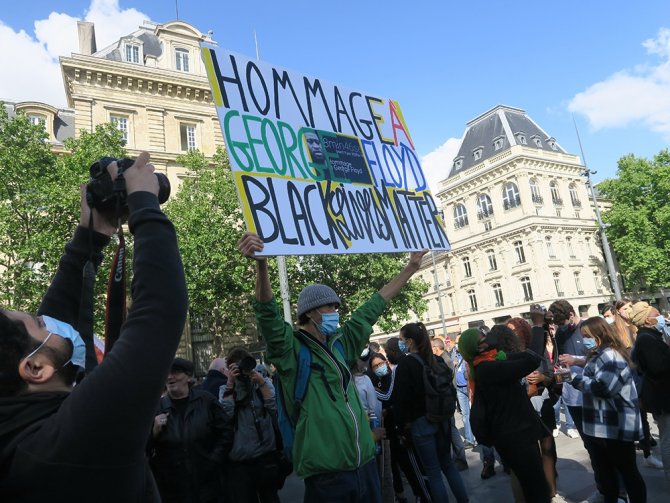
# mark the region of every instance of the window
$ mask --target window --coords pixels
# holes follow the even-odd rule
[[[127,62],[135,63],[139,63],[139,45],[135,44],[125,44],[126,55],[125,53],[126,58],[125,58]]]
[[[552,201],[555,205],[562,205],[562,199],[560,198],[560,194],[556,182],[552,181],[550,184],[550,189],[551,193]]]
[[[484,222],[484,227],[486,232],[491,231],[492,227],[492,225],[491,221],[488,220]]]
[[[531,138],[535,144],[538,148],[542,148],[543,147],[541,139],[537,136],[535,135],[531,137]]]
[[[472,272],[471,265],[469,259],[467,256],[462,259],[464,268],[465,277],[468,278],[472,277]]]
[[[496,256],[495,255],[495,251],[492,249],[486,251],[487,256],[489,265],[489,270],[491,271],[495,271],[498,269]]]
[[[597,270],[593,270],[593,274],[594,284],[596,289],[598,293],[602,293],[602,281],[598,270],[596,269]]]
[[[572,238],[568,237],[566,239],[566,247],[570,258],[576,258],[574,251],[574,249],[572,243]]]
[[[496,283],[492,285],[492,287],[495,299],[495,307],[500,307],[504,306],[504,302],[501,285],[498,283]]]
[[[196,139],[196,126],[192,124],[180,124],[181,150],[184,151],[192,150],[197,148]]]
[[[504,207],[506,210],[514,208],[520,205],[520,198],[518,188],[513,182],[509,182],[504,185],[503,190],[503,199]]]
[[[473,150],[473,157],[474,161],[477,161],[481,159],[483,151],[483,147],[479,147]]]
[[[445,266],[445,285],[446,287],[450,287],[452,283],[451,281],[451,277],[448,269]]]
[[[493,215],[493,208],[492,203],[490,197],[486,194],[483,193],[478,196],[477,200],[478,214],[478,219],[481,220],[485,219]]]
[[[110,118],[110,122],[121,132],[124,142],[127,143],[128,139],[128,117],[124,116],[120,116],[112,115]]]
[[[580,274],[577,270],[573,273],[574,277],[575,285],[578,295],[583,295],[584,291],[583,291],[580,279]]]
[[[527,141],[526,138],[525,133],[521,132],[517,132],[519,133],[516,133],[516,137],[519,144],[523,145],[527,145]]]
[[[463,204],[457,204],[454,208],[454,225],[456,229],[462,228],[468,225],[467,210]]]
[[[449,301],[449,305],[451,308],[451,315],[454,315],[455,313],[455,308],[453,300],[453,294],[449,293],[448,296]]]
[[[553,272],[554,286],[555,284],[556,293],[559,298],[564,296],[561,286],[560,281],[560,273],[556,272],[554,274]]]
[[[530,180],[530,186],[532,199],[533,203],[540,205],[543,203],[543,199],[541,195],[540,194],[540,189],[538,184],[536,180],[534,178]]]
[[[546,140],[552,150],[557,151],[558,149],[555,139],[553,137]]]
[[[574,183],[573,183],[569,185],[569,190],[572,206],[576,208],[580,208],[582,206],[578,194],[577,189]]]
[[[504,136],[500,136],[496,138],[493,141],[494,150],[496,151],[502,149],[502,148],[504,144]]]
[[[526,262],[525,254],[523,246],[522,241],[517,241],[513,243],[518,264],[521,264]]]
[[[178,71],[189,72],[189,54],[188,50],[184,49],[175,49],[176,64],[176,68]]]
[[[550,259],[556,258],[555,252],[554,251],[552,242],[551,237],[547,236],[545,239],[548,255]]]
[[[35,114],[31,114],[28,116],[29,122],[33,125],[40,125],[43,127],[47,126],[46,125],[46,117],[43,115]]]
[[[529,277],[523,277],[520,279],[523,290],[524,298],[525,303],[533,300],[533,296],[532,289]]]
[[[453,168],[455,170],[457,170],[461,168],[464,160],[463,156],[460,156],[454,159]]]
[[[470,304],[470,311],[475,313],[478,309],[477,301],[475,291],[473,290],[468,290],[467,292]]]

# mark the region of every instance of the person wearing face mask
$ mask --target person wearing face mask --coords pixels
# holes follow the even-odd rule
[[[430,501],[427,485],[418,459],[411,445],[402,444],[398,429],[396,425],[393,400],[395,387],[395,375],[396,365],[392,365],[382,353],[373,353],[370,358],[370,365],[368,369],[368,374],[373,384],[377,397],[382,404],[384,421],[390,448],[391,462],[391,471],[396,503],[407,503],[407,499],[404,493],[404,488],[401,470],[408,482],[417,501]],[[407,356],[397,350],[398,338],[392,338],[385,345],[388,351],[390,345],[391,347],[389,354],[394,356],[399,361]]]
[[[583,402],[582,431],[589,440],[591,460],[594,466],[594,472],[599,474],[598,488],[604,497],[604,503],[616,503],[620,495],[618,477],[623,481],[623,485],[631,503],[643,503],[647,501],[646,487],[636,463],[635,441],[640,437],[641,425],[637,391],[632,370],[633,363],[626,350],[605,321],[599,317],[593,317],[583,322],[581,327],[585,342],[593,340],[593,348],[588,353],[583,373],[572,374],[572,385],[582,392]]]
[[[404,269],[340,324],[338,309],[342,301],[333,289],[321,284],[309,285],[300,292],[297,303],[298,331],[286,323],[274,298],[266,258],[256,254],[262,252],[264,243],[256,233],[246,232],[239,241],[239,250],[246,257],[256,261],[256,284],[255,297],[252,301],[258,329],[267,346],[267,359],[275,365],[282,385],[288,417],[297,417],[292,454],[296,474],[305,480],[305,502],[332,503],[343,501],[373,503],[381,502],[381,487],[375,460],[375,439],[370,429],[367,415],[360,402],[349,367],[356,360],[367,345],[375,323],[390,301],[419,269],[423,257],[427,251],[412,252]],[[305,399],[299,404],[294,403],[292,391],[295,387],[300,350],[305,346],[311,354],[312,370]]]
[[[632,356],[642,380],[640,395],[641,408],[645,411],[651,412],[659,428],[659,445],[663,467],[667,483],[670,484],[670,347],[663,341],[667,326],[667,321],[656,308],[645,302],[638,302],[627,307],[625,311],[626,316],[638,329]]]

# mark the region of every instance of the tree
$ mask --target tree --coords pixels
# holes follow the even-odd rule
[[[55,271],[65,243],[70,238],[79,218],[79,186],[89,179],[88,167],[96,159],[104,155],[122,156],[124,152],[121,134],[111,125],[98,126],[93,133],[82,132],[79,138],[66,140],[65,147],[70,152],[58,157],[51,152],[44,126],[32,124],[23,113],[9,119],[4,106],[0,107],[0,305],[13,309],[35,312]],[[98,294],[103,295],[107,274],[102,266],[99,271]],[[105,319],[101,315],[95,319]]]
[[[255,276],[254,264],[242,258],[237,249],[237,243],[244,230],[242,215],[226,153],[220,148],[210,163],[200,151],[191,151],[176,161],[191,170],[192,176],[184,181],[179,191],[168,203],[165,210],[176,227],[187,279],[191,316],[215,336],[215,351],[229,345],[229,338],[248,330],[250,310],[246,301],[254,292]],[[299,291],[307,284],[316,282],[328,284],[339,293],[343,301],[341,311],[345,316],[382,286],[406,264],[406,254],[386,255],[330,255],[326,256],[286,257],[293,307],[296,302]],[[426,308],[422,296],[426,289],[425,283],[414,280],[397,298],[379,325],[386,330],[397,328],[397,319],[405,319],[410,309],[419,314]],[[276,262],[270,259],[271,274],[276,294],[278,290]]]
[[[606,230],[608,238],[617,257],[627,291],[646,287],[650,292],[657,288],[670,285],[670,153],[666,148],[650,160],[629,155],[621,158],[618,162],[617,178],[607,180],[598,185],[599,191],[612,202],[611,209],[603,213],[603,221],[610,225]]]

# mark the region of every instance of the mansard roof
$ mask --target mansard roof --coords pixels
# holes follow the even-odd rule
[[[467,169],[505,151],[515,145],[523,145],[527,147],[553,152],[567,153],[559,144],[528,116],[525,110],[503,105],[499,105],[467,123],[461,146],[450,170],[449,178]]]

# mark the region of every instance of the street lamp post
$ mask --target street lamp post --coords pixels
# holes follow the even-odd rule
[[[447,335],[446,322],[445,322],[443,305],[442,298],[441,285],[438,278],[437,271],[437,267],[435,257],[435,252],[431,250],[431,256],[433,267],[434,283],[437,289],[438,299],[438,303],[442,325],[443,331],[443,336],[446,340]]]

